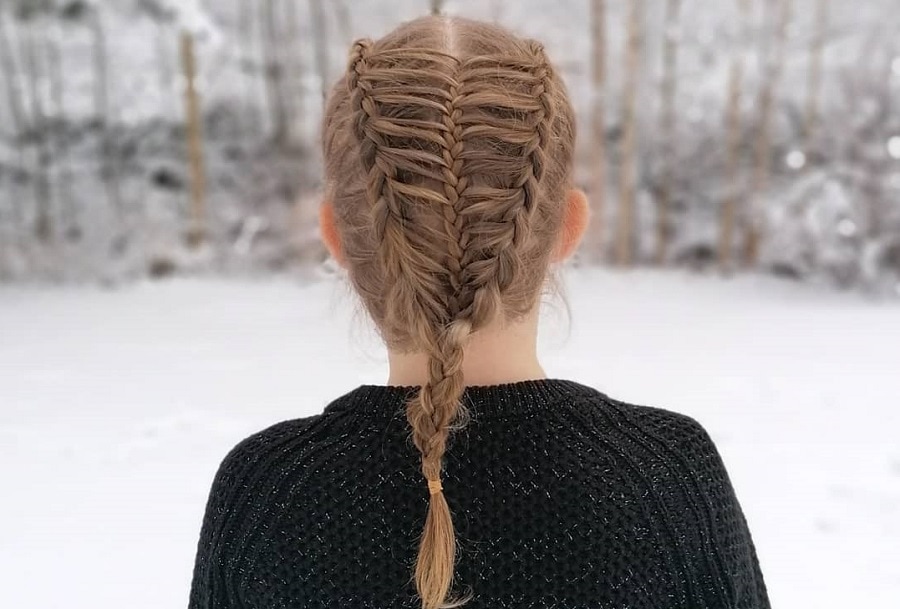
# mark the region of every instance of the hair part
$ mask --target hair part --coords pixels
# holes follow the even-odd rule
[[[512,320],[529,312],[537,302],[563,220],[565,192],[570,183],[574,142],[574,114],[564,86],[538,42],[519,38],[497,26],[460,18],[425,17],[404,24],[376,42],[365,38],[353,44],[346,74],[337,82],[328,100],[322,127],[327,188],[349,277],[388,346],[398,350],[427,352],[429,378],[405,409],[413,441],[421,454],[423,476],[429,481],[439,480],[450,432],[467,424],[470,415],[461,400],[464,390],[463,357],[469,337],[499,317]],[[464,604],[472,597],[448,599],[454,576],[456,539],[450,511],[443,491],[432,492],[413,576],[424,609],[450,608]]]

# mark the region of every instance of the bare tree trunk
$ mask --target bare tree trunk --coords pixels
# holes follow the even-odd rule
[[[883,235],[887,226],[885,220],[885,216],[889,215],[888,209],[894,208],[896,204],[895,196],[885,190],[885,182],[878,177],[889,175],[892,159],[888,157],[882,156],[873,160],[874,167],[868,174],[868,179],[864,188],[875,192],[866,196],[862,199],[869,202],[869,211],[868,224],[866,229],[870,239],[877,239]],[[889,122],[894,110],[894,93],[892,85],[893,73],[893,62],[897,56],[897,37],[892,37],[887,53],[880,58],[881,64],[874,73],[882,73],[882,78],[878,80],[883,88],[883,93],[877,96],[884,99],[881,110],[882,117],[881,124],[885,126]],[[873,135],[869,141],[876,139],[878,135]]]
[[[323,104],[327,94],[327,86],[330,76],[330,71],[327,38],[327,25],[323,7],[322,0],[310,0],[310,13],[312,24],[315,62],[321,86],[321,98]]]
[[[895,197],[890,193],[885,193],[883,177],[889,174],[889,168],[895,161],[888,156],[873,157],[868,151],[871,142],[883,137],[884,126],[891,121],[893,105],[892,76],[892,66],[897,50],[896,37],[888,37],[889,45],[884,49],[885,33],[891,30],[891,25],[878,24],[868,29],[865,41],[855,58],[855,65],[865,65],[869,74],[876,75],[880,86],[874,87],[869,83],[869,77],[861,75],[857,69],[846,75],[842,86],[848,99],[847,116],[867,115],[866,119],[856,126],[853,137],[843,138],[845,147],[842,163],[852,168],[849,176],[854,198],[862,202],[864,222],[862,229],[866,237],[872,242],[884,234],[887,205],[895,205]]]
[[[283,46],[283,42],[277,16],[275,10],[275,0],[264,0],[261,4],[263,32],[263,41],[266,70],[266,80],[270,114],[272,119],[274,132],[274,141],[280,146],[286,145],[289,138],[289,126],[288,110],[283,90],[284,76],[283,58],[280,51]]]
[[[238,4],[237,10],[240,39],[239,45],[243,52],[241,58],[242,69],[244,73],[244,97],[246,120],[249,133],[256,133],[264,129],[260,111],[257,77],[253,68],[256,55],[256,38],[255,33],[256,15],[254,9],[254,0],[236,0]]]
[[[157,57],[156,60],[158,71],[160,98],[162,102],[161,112],[164,118],[170,116],[171,109],[169,105],[174,81],[174,71],[171,64],[170,55],[170,49],[167,43],[169,32],[168,26],[160,20],[156,22],[155,29],[156,27],[155,45]]]
[[[628,27],[628,40],[626,52],[625,73],[626,82],[623,106],[623,119],[624,131],[622,161],[620,181],[620,204],[617,237],[617,262],[623,266],[629,266],[633,263],[634,251],[634,220],[637,176],[636,171],[637,134],[636,103],[638,83],[638,74],[641,58],[643,11],[643,0],[631,0]]]
[[[12,119],[12,129],[11,138],[15,143],[27,128],[27,121],[18,76],[20,72],[15,59],[14,49],[19,43],[15,40],[16,32],[14,28],[11,33],[7,32],[5,15],[0,11],[0,69],[3,73],[8,102]],[[8,191],[10,212],[14,231],[14,235],[25,235],[24,225],[25,221],[22,205],[13,187],[9,187]],[[26,165],[24,155],[24,147],[17,143],[15,146],[17,153],[18,170],[24,171]]]
[[[443,0],[430,0],[430,11],[432,15],[440,15],[443,10],[443,4],[444,4]]]
[[[737,51],[733,55],[730,72],[727,120],[727,145],[726,168],[728,192],[725,199],[720,221],[719,264],[724,273],[731,270],[737,209],[739,202],[739,171],[740,151],[742,140],[741,109],[745,45],[747,41],[744,29],[749,20],[749,0],[738,0],[739,10],[737,27],[738,37]]]
[[[605,246],[606,223],[604,219],[606,207],[605,199],[607,170],[606,161],[605,107],[607,102],[606,85],[606,0],[591,0],[591,17],[592,69],[591,76],[593,91],[591,158],[591,181],[590,192],[593,208],[590,235],[595,242],[593,249],[597,257],[601,257]]]
[[[181,34],[181,57],[186,86],[185,91],[185,100],[188,147],[191,181],[191,226],[188,233],[189,244],[196,247],[207,238],[205,199],[206,191],[202,144],[202,134],[200,104],[195,84],[196,76],[196,64],[194,51],[193,36],[187,32]]]
[[[785,59],[787,31],[791,16],[791,0],[776,0],[779,7],[779,13],[773,54],[767,59],[767,74],[763,83],[758,104],[760,115],[760,121],[755,144],[755,168],[752,189],[753,198],[756,198],[768,188],[771,160],[771,135],[775,89],[779,82]],[[757,224],[752,218],[747,218],[745,230],[745,244],[744,261],[747,266],[755,265],[758,257],[760,236]]]
[[[332,2],[335,11],[337,23],[340,33],[342,44],[349,45],[351,41],[353,31],[351,14],[347,8],[346,0],[333,0]]]
[[[25,113],[17,80],[18,71],[15,61],[13,49],[14,44],[10,39],[6,26],[6,19],[4,14],[0,13],[0,68],[3,74],[8,104],[13,121],[13,129],[15,136],[24,132],[26,122]]]
[[[90,22],[93,38],[94,88],[95,115],[101,130],[101,174],[106,190],[109,204],[117,215],[120,221],[124,220],[124,212],[122,204],[119,180],[118,164],[113,151],[114,146],[113,135],[110,125],[113,121],[111,104],[109,98],[109,83],[106,39],[99,7],[94,8]]]
[[[674,175],[673,171],[675,148],[675,105],[677,80],[676,76],[679,45],[678,30],[681,0],[668,0],[664,25],[664,67],[660,90],[662,109],[660,121],[660,132],[663,143],[663,166],[661,184],[658,202],[656,263],[662,266],[666,262],[670,235],[669,210],[672,195]]]
[[[816,23],[815,32],[811,42],[810,55],[810,66],[808,76],[808,85],[806,111],[803,129],[804,150],[808,160],[813,151],[816,129],[819,119],[821,88],[821,80],[824,43],[828,20],[828,0],[817,0]]]
[[[34,236],[41,241],[49,241],[52,233],[52,222],[50,209],[52,205],[52,197],[51,186],[48,175],[52,161],[52,153],[48,140],[48,127],[42,94],[37,85],[43,77],[39,61],[40,48],[34,25],[30,23],[25,28],[25,36],[21,39],[24,47],[22,54],[25,62],[25,69],[32,111],[36,155],[33,179],[34,180],[36,212],[34,228]]]
[[[303,47],[300,32],[300,24],[295,0],[286,0],[286,10],[285,19],[287,26],[287,43],[286,48],[287,61],[289,68],[289,81],[288,92],[290,123],[290,135],[292,140],[302,145],[305,144],[307,119],[306,112],[306,89],[304,83]]]
[[[63,39],[60,24],[56,23],[51,28],[48,43],[48,73],[55,118],[54,127],[58,173],[57,190],[60,202],[60,221],[64,226],[63,230],[66,237],[74,240],[81,236],[71,191],[73,176],[69,162],[69,151],[67,131],[67,115],[65,103],[65,87],[64,72],[62,68],[62,51]]]

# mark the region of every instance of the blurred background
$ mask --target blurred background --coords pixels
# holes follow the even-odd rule
[[[387,363],[377,337],[319,241],[316,222],[321,190],[319,124],[325,91],[344,70],[349,44],[358,36],[380,37],[399,22],[435,11],[489,20],[543,41],[567,83],[580,120],[576,180],[591,196],[593,220],[584,245],[564,275],[565,295],[549,295],[540,343],[549,374],[587,383],[620,399],[677,410],[698,418],[718,443],[748,517],[775,608],[895,607],[900,600],[900,309],[900,17],[895,0],[450,0],[0,0],[0,469],[5,487],[0,509],[0,607],[157,608],[184,606],[206,496],[218,463],[239,439],[280,420],[318,413],[329,400],[363,382],[384,383]]]
[[[117,281],[183,273],[298,269],[324,259],[313,224],[320,182],[319,124],[324,92],[344,69],[349,42],[361,35],[377,36],[398,21],[429,11],[427,0],[384,2],[302,0],[5,0],[0,18],[0,280]],[[900,19],[891,0],[840,2],[825,0],[686,0],[518,2],[448,2],[445,10],[499,22],[545,41],[570,86],[580,122],[578,181],[591,193],[596,221],[582,256],[585,262],[752,270],[880,292],[900,293]]]

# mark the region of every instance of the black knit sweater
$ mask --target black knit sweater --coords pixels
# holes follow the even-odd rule
[[[444,461],[443,490],[453,516],[458,542],[454,593],[474,592],[468,609],[543,608],[576,609],[769,609],[770,604],[748,525],[716,446],[702,426],[690,417],[661,409],[625,404],[576,382],[551,379],[465,389],[464,399],[473,416],[467,427],[451,433]],[[419,607],[411,575],[430,497],[405,416],[405,402],[415,387],[361,386],[329,404],[320,415],[279,422],[240,441],[224,459],[213,482],[200,534],[188,609],[394,609]]]

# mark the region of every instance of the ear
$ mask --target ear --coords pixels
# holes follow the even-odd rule
[[[563,221],[553,258],[553,262],[561,262],[569,258],[581,243],[589,222],[590,212],[588,201],[584,192],[579,189],[571,189],[567,191]]]
[[[334,208],[330,201],[326,200],[320,205],[319,212],[319,226],[322,239],[329,252],[342,267],[344,263],[339,236],[337,230],[334,215]]]

